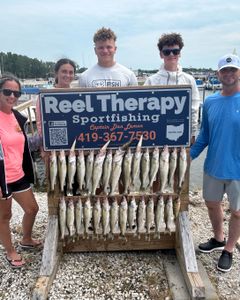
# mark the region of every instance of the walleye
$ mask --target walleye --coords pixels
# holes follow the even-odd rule
[[[103,201],[102,208],[102,218],[103,232],[103,236],[106,237],[109,232],[110,216],[110,207],[109,202],[107,197],[105,197]]]
[[[60,150],[60,152],[58,156],[58,173],[59,177],[60,191],[63,192],[64,192],[65,180],[66,180],[67,170],[67,166],[66,161],[65,152],[64,150]]]
[[[115,153],[113,159],[112,170],[110,183],[111,191],[110,196],[114,195],[114,194],[119,192],[118,189],[119,179],[121,174],[122,168],[122,163],[124,154],[127,148],[128,148],[132,141],[130,139],[130,141],[126,143],[121,147],[118,148]]]
[[[148,237],[149,237],[148,240],[150,240],[150,232],[151,228],[155,225],[154,222],[154,201],[152,197],[150,197],[147,204],[146,209],[146,226]]]
[[[110,179],[112,168],[112,152],[111,148],[108,152],[104,161],[103,167],[102,182],[103,190],[106,195],[108,195],[110,188]]]
[[[99,233],[101,217],[102,210],[101,207],[100,199],[98,197],[94,204],[93,209],[93,224],[94,232],[97,236]]]
[[[58,169],[57,171],[57,162],[56,151],[54,150],[52,150],[50,156],[50,190],[53,191],[56,183]]]
[[[155,222],[156,226],[155,231],[157,235],[158,239],[160,239],[160,233],[165,231],[166,227],[166,225],[164,219],[164,201],[163,196],[159,196],[161,197],[158,200],[156,209],[155,218]]]
[[[136,202],[135,197],[132,197],[132,198],[128,206],[128,221],[129,229],[132,231],[136,225],[137,213],[137,206]]]
[[[82,227],[83,223],[82,225],[83,219],[83,209],[82,200],[79,198],[77,201],[75,209],[75,214],[76,228],[76,232],[78,236],[82,233]]]
[[[121,235],[122,236],[124,237],[126,232],[127,220],[128,204],[125,196],[123,196],[123,198],[120,204],[120,208],[119,219]]]
[[[67,209],[67,225],[69,232],[70,237],[72,237],[73,236],[75,232],[74,223],[74,205],[73,200],[69,200],[68,202]]]
[[[150,173],[149,180],[150,180],[149,184],[149,188],[151,188],[151,190],[153,186],[153,182],[156,180],[158,169],[159,171],[159,148],[157,147],[155,147],[151,157],[150,168]]]
[[[123,176],[124,194],[127,194],[129,190],[131,182],[131,170],[133,154],[132,155],[131,150],[130,147],[124,157],[123,162]]]
[[[92,214],[92,207],[91,202],[89,196],[85,202],[83,210],[84,216],[84,221],[85,233],[87,236],[88,239],[89,232],[89,228],[91,224]]]
[[[76,139],[75,139],[71,147],[70,152],[68,158],[68,164],[67,168],[68,182],[67,195],[70,196],[73,194],[72,191],[72,185],[74,182],[74,178],[76,171],[76,160],[75,151]]]
[[[165,191],[166,186],[168,181],[169,163],[169,152],[167,144],[163,149],[160,156],[160,193],[164,193]]]
[[[140,185],[141,185],[140,174],[140,166],[142,154],[141,150],[142,144],[142,140],[143,136],[141,136],[138,143],[136,147],[136,150],[133,157],[132,174],[132,183],[133,191],[135,192],[139,191]]]
[[[65,236],[66,220],[66,204],[64,196],[62,196],[60,197],[59,208],[59,217],[60,231],[60,235],[62,240],[63,240]]]
[[[169,196],[169,197],[166,204],[165,208],[166,214],[165,212],[166,218],[166,228],[169,232],[170,234],[176,230],[176,226],[174,221],[173,208],[172,196]]]
[[[138,209],[137,224],[138,237],[140,238],[140,234],[146,232],[145,226],[146,222],[146,206],[144,197],[143,195],[138,205]]]
[[[146,190],[149,184],[149,180],[150,162],[149,150],[147,147],[146,149],[142,156],[141,163],[141,186],[143,190]]]
[[[113,194],[118,193],[118,189],[119,179],[121,174],[122,168],[122,162],[125,151],[120,148],[118,149],[117,149],[114,155],[113,160],[112,170],[110,184],[111,188],[111,192],[110,195],[115,195]]]
[[[178,185],[181,190],[181,186],[182,187],[184,181],[185,175],[187,168],[187,156],[186,149],[185,147],[181,147],[179,161],[179,183]]]
[[[177,219],[180,209],[181,204],[180,197],[179,197],[173,201],[173,209],[175,221]]]
[[[77,180],[79,187],[78,186],[79,193],[84,190],[85,186],[85,180],[84,182],[85,172],[86,168],[85,163],[84,151],[83,150],[79,150],[78,152],[77,161]]]
[[[85,177],[86,183],[86,188],[89,194],[91,193],[92,187],[92,175],[93,171],[94,157],[94,150],[90,150],[90,152],[88,156],[87,155],[86,166],[86,173]]]
[[[177,150],[174,146],[174,148],[170,155],[169,170],[168,180],[170,192],[174,192],[174,176],[177,165]]]
[[[96,190],[99,185],[100,180],[102,175],[103,165],[104,160],[106,155],[106,151],[107,147],[110,142],[110,140],[98,151],[100,152],[96,155],[93,166],[92,183],[92,195],[94,195],[96,194]]]
[[[110,223],[111,233],[113,234],[118,233],[119,229],[118,225],[119,219],[119,206],[117,200],[118,199],[114,199],[111,205],[110,212]]]

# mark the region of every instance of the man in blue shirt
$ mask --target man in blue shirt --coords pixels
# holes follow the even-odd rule
[[[205,253],[209,253],[215,250],[223,250],[218,262],[217,268],[224,272],[230,271],[232,264],[232,254],[235,246],[240,235],[240,138],[240,85],[239,81],[240,73],[240,60],[238,56],[231,54],[227,54],[220,59],[218,65],[218,77],[222,84],[222,91],[216,93],[207,97],[203,106],[203,114],[201,128],[198,138],[191,148],[190,155],[193,160],[203,151],[204,147],[208,147],[206,158],[204,163],[203,196],[207,207],[210,220],[213,228],[214,236],[208,242],[199,244],[199,251]],[[223,210],[221,202],[225,192],[227,194],[230,205],[231,216],[229,223],[229,231],[228,238],[225,240],[223,226]]]

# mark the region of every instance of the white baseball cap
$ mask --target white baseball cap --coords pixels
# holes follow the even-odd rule
[[[240,69],[240,60],[238,56],[233,54],[229,54],[225,55],[221,58],[220,59],[218,63],[218,71],[222,70],[223,68],[232,67],[238,69]]]

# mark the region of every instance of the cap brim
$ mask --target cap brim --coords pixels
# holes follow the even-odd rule
[[[228,64],[230,65],[225,65],[218,69],[218,71],[219,71],[225,68],[231,68],[240,69],[240,65],[238,68],[236,65],[234,65]]]

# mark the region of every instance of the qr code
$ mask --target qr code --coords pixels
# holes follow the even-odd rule
[[[67,128],[49,128],[49,135],[50,145],[53,146],[57,146],[68,145],[68,141]]]

